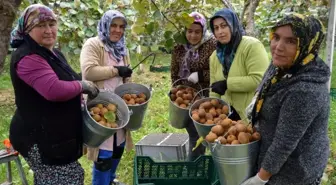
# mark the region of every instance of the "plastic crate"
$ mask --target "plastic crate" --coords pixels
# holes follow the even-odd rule
[[[134,178],[133,185],[197,185],[220,185],[217,173],[214,166],[213,161],[211,156],[202,156],[198,157],[195,161],[179,162],[154,162],[151,157],[145,156],[136,156],[134,160]]]
[[[174,133],[152,133],[142,138],[139,142],[135,144],[136,154],[138,156],[147,156],[152,157],[153,160],[159,162],[183,161],[187,160],[189,143],[189,138],[188,134]]]
[[[330,91],[330,95],[332,100],[335,101],[336,101],[336,88],[331,88]]]

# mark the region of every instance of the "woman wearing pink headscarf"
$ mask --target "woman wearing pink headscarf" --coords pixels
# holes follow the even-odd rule
[[[185,35],[187,43],[182,45],[176,45],[173,50],[172,54],[171,69],[171,79],[172,83],[179,79],[185,78],[189,81],[181,81],[176,83],[176,85],[183,83],[184,84],[192,87],[198,90],[201,90],[199,86],[196,83],[200,84],[202,88],[209,88],[210,83],[209,66],[209,58],[212,53],[216,48],[216,40],[207,30],[205,17],[201,14],[197,12],[193,12],[189,15],[195,20],[190,26],[186,28]],[[200,155],[204,154],[205,148],[203,145],[198,147],[194,152],[192,149],[195,145],[197,140],[198,140],[199,136],[192,121],[190,121],[187,125],[186,129],[189,135],[189,160],[192,160],[196,158]]]

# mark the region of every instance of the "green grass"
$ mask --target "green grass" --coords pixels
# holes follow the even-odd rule
[[[156,133],[185,132],[185,130],[177,130],[170,126],[168,122],[168,100],[167,93],[170,88],[170,73],[153,73],[148,71],[149,66],[151,59],[146,62],[146,71],[141,74],[137,72],[137,68],[134,73],[133,81],[142,84],[152,84],[154,89],[152,98],[149,103],[145,118],[143,123],[143,127],[137,131],[132,132],[134,144],[147,134]],[[12,89],[7,70],[5,73],[0,76],[1,83],[0,88],[0,141],[8,137],[9,124],[15,108]],[[135,155],[135,151],[133,150],[129,152],[125,152],[123,156],[117,172],[118,178],[119,180],[128,184],[128,185],[132,185],[133,171],[133,159]],[[331,144],[331,152],[330,163],[336,169],[336,124],[335,126],[336,118],[336,101],[331,102],[331,108],[329,133]],[[92,162],[87,160],[85,155],[79,160],[85,170],[85,184],[91,184],[92,170]],[[33,175],[25,161],[21,157],[28,180],[29,180],[29,184],[33,184]],[[170,65],[170,57],[169,56],[159,56],[156,60],[156,64]],[[332,185],[336,184],[336,170],[335,171],[329,172],[329,181],[323,185]],[[14,179],[13,177],[14,184],[21,184],[15,165],[12,162],[14,171]],[[0,164],[0,185],[5,179],[5,166]],[[78,64],[77,62],[72,65],[78,70]],[[133,67],[138,61],[132,61]]]

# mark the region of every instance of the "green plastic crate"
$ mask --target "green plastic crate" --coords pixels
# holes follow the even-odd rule
[[[133,184],[136,185],[200,185],[220,185],[217,173],[214,166],[213,161],[211,156],[201,156],[194,161],[174,162],[156,162],[151,159],[151,157],[145,156],[136,156],[134,160],[134,179]]]
[[[331,88],[330,90],[330,94],[333,101],[335,101],[336,99],[336,88]]]

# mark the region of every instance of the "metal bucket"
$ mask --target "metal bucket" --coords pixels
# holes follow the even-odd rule
[[[175,128],[180,129],[186,128],[187,124],[191,122],[192,120],[190,119],[189,112],[190,107],[188,108],[182,108],[174,104],[174,103],[170,98],[170,92],[168,93],[169,101],[169,124]],[[183,80],[187,80],[185,79],[178,79],[180,80],[176,80],[172,85],[172,88],[178,81]],[[188,87],[190,86],[180,85],[183,87]],[[197,91],[193,88],[195,92]]]
[[[205,138],[207,134],[208,135],[211,130],[212,127],[216,125],[215,124],[211,125],[205,124],[200,123],[192,119],[192,111],[200,106],[200,104],[205,103],[203,102],[208,101],[213,99],[217,99],[221,104],[226,105],[229,107],[229,112],[231,112],[230,105],[223,100],[222,99],[214,98],[204,98],[199,100],[198,100],[191,105],[190,109],[188,115],[189,113],[190,120],[191,118],[197,131],[199,136],[203,136],[201,137]]]
[[[84,107],[82,113],[84,125],[83,123],[83,141],[87,146],[92,147],[99,147],[104,141],[110,137],[120,129],[124,128],[128,124],[131,112],[129,110],[125,102],[117,95],[110,92],[100,92],[98,96],[94,99],[90,100]],[[117,110],[116,114],[118,118],[117,124],[120,126],[117,128],[109,128],[101,125],[94,120],[90,115],[89,109],[97,104],[101,104],[106,105],[110,103],[117,105]]]
[[[127,105],[130,110],[132,111],[132,116],[131,114],[130,119],[128,124],[125,128],[133,131],[137,130],[141,127],[148,104],[149,101],[151,97],[151,87],[149,88],[143,85],[134,83],[126,83],[117,87],[114,91],[114,93],[121,97],[126,93],[131,94],[137,94],[143,93],[146,95],[147,99],[148,100],[144,103],[139,105]]]
[[[239,185],[246,180],[257,173],[257,162],[259,149],[259,145],[260,141],[255,141],[247,144],[231,145],[224,145],[216,143],[208,143],[212,156],[219,178],[221,185]]]

